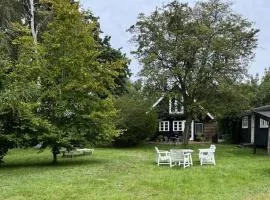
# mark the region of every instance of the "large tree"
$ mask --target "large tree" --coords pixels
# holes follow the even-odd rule
[[[31,1],[25,0],[26,11],[31,13],[27,18],[27,24],[21,20],[10,24],[10,29],[14,33],[14,37],[10,38],[10,45],[15,48],[16,57],[13,53],[7,53],[1,44],[0,49],[0,103],[0,116],[1,120],[0,127],[0,157],[6,153],[8,148],[12,147],[17,142],[27,146],[42,142],[44,147],[52,147],[53,158],[55,163],[61,146],[70,148],[74,145],[85,144],[86,142],[94,144],[106,141],[111,141],[118,133],[115,126],[114,120],[116,113],[113,103],[112,90],[117,87],[116,79],[129,61],[119,52],[112,59],[103,52],[110,52],[96,37],[98,26],[96,21],[87,18],[87,13],[79,10],[79,5],[68,0],[57,0]],[[4,37],[6,33],[2,32],[0,37]]]
[[[253,24],[243,17],[233,12],[230,4],[224,3],[220,0],[198,1],[194,7],[175,1],[156,9],[151,15],[147,16],[143,14],[139,15],[137,23],[128,30],[134,35],[133,40],[137,45],[137,50],[134,51],[143,67],[141,74],[146,80],[147,83],[164,91],[170,91],[171,85],[177,86],[182,97],[181,103],[184,107],[184,113],[186,120],[186,124],[184,132],[184,143],[187,144],[190,126],[192,120],[205,109],[211,111],[211,105],[210,97],[221,90],[223,86],[229,83],[232,85],[240,81],[245,74],[248,63],[254,56],[253,50],[257,45],[257,30],[253,28]],[[224,98],[220,94],[220,99]]]
[[[84,12],[85,18],[86,20],[90,20],[91,22],[96,24],[96,26],[94,30],[94,37],[96,41],[100,44],[100,47],[102,52],[99,56],[99,61],[102,62],[113,62],[118,60],[122,60],[122,66],[123,67],[118,70],[118,75],[114,81],[115,83],[115,87],[113,88],[107,88],[116,96],[120,96],[128,92],[128,84],[131,73],[128,67],[129,65],[129,60],[126,56],[126,55],[121,52],[121,48],[117,49],[113,48],[110,43],[111,37],[107,35],[105,37],[101,37],[101,33],[103,33],[100,27],[99,17],[96,17],[92,12],[88,10],[88,11]]]
[[[97,25],[91,21],[85,21],[84,13],[79,12],[77,5],[71,4],[66,0],[51,0],[54,11],[54,17],[43,37],[43,57],[46,58],[42,72],[40,75],[42,95],[40,99],[40,108],[39,113],[46,118],[54,125],[55,129],[41,139],[52,147],[55,160],[58,152],[58,148],[63,145],[83,143],[85,141],[89,141],[94,144],[100,141],[109,140],[117,134],[113,121],[113,118],[116,113],[113,104],[111,93],[108,89],[115,86],[114,79],[116,78],[124,60],[120,59],[112,61],[111,60],[100,62],[99,57],[102,53],[101,45],[94,39],[94,31]]]

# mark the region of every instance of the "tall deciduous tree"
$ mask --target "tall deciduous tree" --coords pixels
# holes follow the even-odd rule
[[[86,22],[87,21],[91,21],[91,22],[96,24],[96,28],[94,30],[94,37],[96,41],[100,44],[100,47],[102,52],[99,56],[99,58],[98,58],[101,63],[106,62],[113,62],[118,60],[122,60],[125,62],[122,62],[122,66],[118,71],[118,75],[114,81],[115,83],[115,87],[113,88],[107,88],[116,96],[120,96],[124,94],[128,91],[128,88],[127,88],[130,75],[131,75],[130,71],[128,67],[129,63],[129,59],[127,58],[125,54],[122,53],[120,48],[116,49],[111,46],[110,41],[111,37],[106,35],[104,38],[99,37],[101,33],[103,33],[100,27],[99,18],[95,16],[94,15],[91,11],[85,11],[84,13]]]
[[[67,0],[51,0],[54,16],[52,23],[49,24],[47,30],[42,37],[43,56],[45,60],[44,66],[40,75],[41,84],[40,84],[42,95],[40,99],[40,108],[39,113],[51,123],[56,128],[41,139],[52,148],[55,161],[60,146],[74,144],[80,144],[85,141],[89,141],[94,144],[103,141],[108,141],[118,134],[114,125],[114,117],[117,111],[114,109],[111,92],[108,88],[116,87],[114,81],[123,65],[125,59],[105,60],[101,63],[99,58],[102,53],[102,49],[99,43],[95,40],[94,31],[96,28],[96,23],[89,21],[85,21],[85,15],[78,10],[77,4],[72,4]]]
[[[210,0],[206,2],[197,2],[194,7],[175,1],[155,10],[151,15],[147,16],[143,14],[139,15],[137,23],[128,30],[134,35],[133,40],[137,45],[137,49],[134,53],[138,56],[140,63],[144,66],[140,74],[146,78],[148,83],[157,86],[163,90],[171,90],[167,83],[169,82],[179,87],[179,92],[183,97],[181,102],[184,107],[184,114],[186,118],[186,124],[184,132],[184,144],[188,143],[188,138],[191,120],[199,113],[202,113],[202,107],[207,110],[211,110],[211,103],[209,100],[212,94],[218,92],[225,83],[233,84],[241,80],[246,71],[246,67],[248,63],[254,56],[253,50],[257,45],[257,40],[256,33],[259,31],[253,28],[253,24],[246,19],[232,11],[230,4],[224,3],[220,0]]]
[[[72,3],[68,0],[29,1],[25,0],[27,9],[31,14],[31,8],[35,16],[30,15],[26,24],[20,21],[12,24],[11,29],[15,34],[10,40],[12,45],[16,48],[16,55],[7,53],[1,44],[0,49],[0,116],[1,120],[0,127],[0,159],[15,142],[32,145],[43,141],[43,148],[52,147],[53,158],[55,163],[61,146],[70,147],[87,142],[94,144],[112,140],[119,133],[116,129],[114,120],[116,113],[113,103],[112,90],[117,87],[115,80],[128,62],[124,56],[113,56],[113,60],[104,55],[104,51],[108,51],[96,37],[97,22],[85,18],[85,12],[80,12],[78,3]],[[41,28],[37,27],[42,21],[40,10],[50,18]],[[4,37],[6,33],[1,32],[0,37]]]

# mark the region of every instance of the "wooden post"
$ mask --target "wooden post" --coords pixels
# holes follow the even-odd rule
[[[253,113],[251,116],[251,141],[250,141],[253,145],[255,141],[255,139],[254,141],[255,137],[255,116]]]
[[[268,155],[270,156],[270,127],[268,127],[268,137],[267,150]]]

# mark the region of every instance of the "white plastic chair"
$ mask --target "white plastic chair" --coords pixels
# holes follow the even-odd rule
[[[216,147],[216,146],[212,144],[210,145],[210,149],[213,149],[215,153]]]
[[[170,155],[171,159],[170,167],[177,165],[181,166],[182,164],[184,168],[184,169],[191,166],[190,157],[191,157],[191,153],[188,153],[182,150],[171,149],[170,151]]]
[[[208,149],[199,149],[199,157],[200,163],[201,165],[206,164],[211,164],[216,165],[214,153],[215,153],[216,147],[215,145],[210,145],[210,148]]]
[[[170,166],[171,161],[170,152],[168,151],[160,150],[156,147],[155,146],[156,154],[156,160],[158,167],[161,164],[169,164]]]

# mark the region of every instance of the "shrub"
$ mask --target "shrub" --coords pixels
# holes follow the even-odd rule
[[[125,130],[114,140],[114,146],[123,147],[135,146],[136,145],[155,134],[156,130],[157,120],[157,113],[153,110],[150,111],[151,105],[145,100],[143,98],[140,94],[136,93],[137,94],[128,94],[124,96],[117,99],[116,102],[116,106],[118,110],[118,114],[117,125],[118,129]]]
[[[202,133],[200,132],[198,132],[195,137],[195,140],[198,141],[203,141],[204,139],[204,137]]]
[[[11,142],[4,137],[3,138],[3,134],[2,137],[0,133],[0,166],[3,162],[4,164],[3,159],[4,157],[7,153],[10,147],[11,148],[12,146],[12,142]]]

